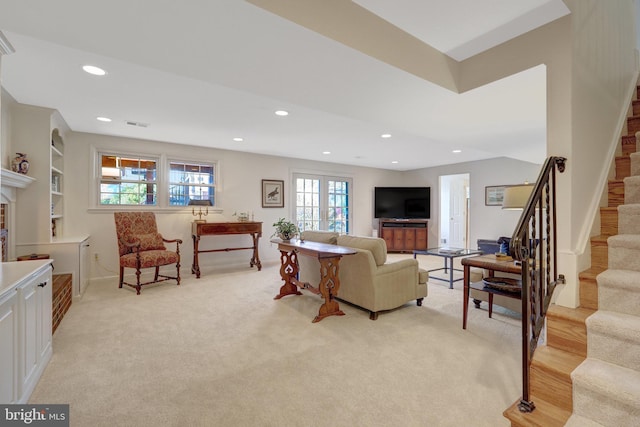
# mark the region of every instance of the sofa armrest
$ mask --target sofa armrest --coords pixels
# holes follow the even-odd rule
[[[376,275],[381,275],[393,273],[399,271],[406,269],[414,269],[416,274],[418,273],[419,262],[415,259],[404,259],[391,263],[386,263],[380,266],[378,266],[377,270]]]

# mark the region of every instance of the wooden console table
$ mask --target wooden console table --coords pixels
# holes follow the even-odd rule
[[[463,329],[466,329],[469,300],[470,288],[489,293],[489,317],[491,317],[493,302],[493,295],[497,294],[516,299],[521,299],[521,293],[506,292],[484,286],[483,282],[470,283],[470,267],[474,267],[489,270],[489,277],[493,277],[495,271],[508,273],[521,274],[521,267],[514,264],[514,260],[498,260],[495,255],[483,255],[461,259],[461,263],[464,268],[463,325]]]
[[[288,295],[301,295],[297,288],[306,289],[315,294],[321,294],[325,302],[321,305],[318,315],[314,318],[313,323],[318,322],[326,317],[333,315],[344,315],[336,299],[340,287],[339,274],[339,262],[342,256],[357,253],[354,249],[335,245],[309,241],[300,241],[296,239],[286,242],[275,238],[271,243],[277,243],[281,254],[281,266],[280,270],[281,278],[285,283],[280,289],[280,293],[273,298],[277,300]],[[297,279],[299,270],[297,254],[319,258],[321,275],[320,282],[316,288],[307,282],[302,282]]]
[[[199,253],[245,250],[251,249],[253,252],[250,262],[250,267],[257,266],[259,272],[261,269],[261,263],[259,258],[258,247],[259,238],[262,236],[262,222],[228,222],[202,223],[192,222],[193,255],[192,273],[196,274],[196,278],[200,278],[199,257]],[[249,247],[236,247],[219,249],[199,250],[199,243],[201,236],[224,235],[233,235],[235,234],[247,234],[252,236],[253,245]]]

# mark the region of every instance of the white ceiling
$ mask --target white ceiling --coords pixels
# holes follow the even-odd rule
[[[359,52],[244,1],[232,0],[151,1],[113,0],[101,3],[78,0],[0,0],[0,28],[16,51],[2,59],[2,85],[18,102],[58,109],[74,131],[140,138],[395,170],[407,170],[503,156],[541,164],[545,156],[546,123],[545,68],[541,66],[463,94],[456,94]],[[569,13],[562,0],[354,0],[358,4],[455,59],[462,60]],[[83,64],[93,64],[108,70],[105,77],[90,76],[81,70]],[[287,109],[291,114],[284,118],[273,115],[276,109]],[[150,124],[146,129],[125,124],[126,120]],[[111,123],[97,122],[97,115],[113,118]],[[392,133],[391,139],[380,139],[382,133]],[[233,142],[233,137],[244,137],[244,142]]]

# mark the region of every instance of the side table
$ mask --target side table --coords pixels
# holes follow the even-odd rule
[[[469,300],[469,294],[470,288],[489,293],[489,318],[492,315],[493,295],[497,294],[512,298],[521,299],[521,293],[507,292],[492,288],[486,287],[482,281],[478,282],[470,283],[470,268],[475,267],[487,270],[489,271],[489,277],[493,277],[496,271],[508,273],[521,274],[522,271],[520,266],[515,264],[512,259],[504,260],[498,260],[495,255],[481,255],[481,256],[466,258],[461,261],[464,270],[463,317],[463,329],[466,329]]]
[[[226,222],[210,223],[192,222],[193,255],[192,274],[196,274],[196,278],[200,278],[199,253],[220,252],[226,252],[240,250],[252,250],[252,256],[250,260],[250,267],[256,266],[259,272],[261,269],[261,263],[259,258],[258,247],[259,239],[262,235],[262,222]],[[245,246],[217,249],[200,250],[199,247],[201,236],[237,235],[238,234],[246,234],[251,236],[252,242],[252,246]]]

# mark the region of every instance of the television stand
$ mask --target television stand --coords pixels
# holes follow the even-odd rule
[[[428,220],[424,219],[395,219],[381,218],[379,221],[379,236],[385,240],[388,252],[412,252],[414,250],[426,250],[428,247]]]

